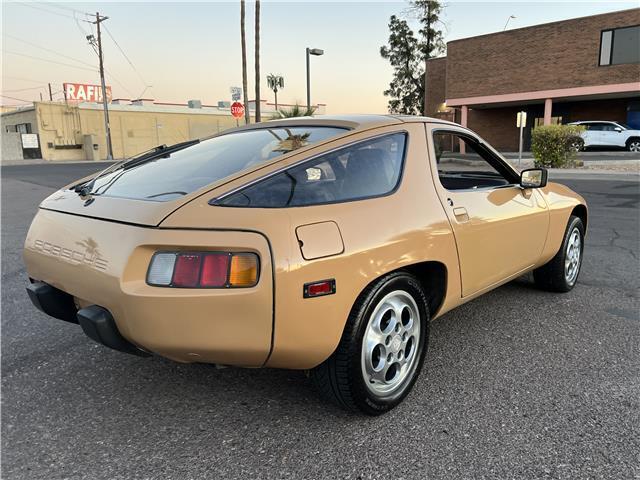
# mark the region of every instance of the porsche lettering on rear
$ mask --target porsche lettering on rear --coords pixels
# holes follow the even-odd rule
[[[55,245],[47,241],[36,238],[33,242],[34,249],[41,251],[47,254],[75,264],[84,264],[99,270],[106,270],[108,266],[108,261],[102,257],[91,239],[88,239],[83,242],[77,242],[77,249],[68,248],[59,245]]]

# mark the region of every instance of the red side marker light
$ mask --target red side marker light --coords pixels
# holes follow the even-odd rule
[[[335,294],[336,292],[336,284],[335,279],[328,279],[330,280],[325,280],[314,282],[304,284],[303,289],[303,297],[308,298],[321,296]]]

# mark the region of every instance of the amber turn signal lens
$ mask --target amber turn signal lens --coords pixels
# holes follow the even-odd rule
[[[246,287],[255,285],[257,283],[258,273],[258,262],[256,254],[246,253],[232,255],[231,261],[231,265],[229,273],[229,285],[235,287],[242,286]]]

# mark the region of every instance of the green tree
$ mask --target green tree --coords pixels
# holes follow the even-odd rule
[[[267,77],[267,84],[270,89],[274,92],[275,100],[275,110],[278,111],[278,99],[277,95],[278,91],[284,88],[284,79],[281,75],[269,74]]]
[[[297,102],[294,106],[288,109],[281,109],[276,112],[271,118],[272,120],[279,119],[300,117],[307,116],[313,116],[315,112],[315,107],[308,108],[305,106],[300,106]]]
[[[417,38],[407,21],[392,14],[389,24],[390,35],[388,44],[380,48],[380,55],[389,61],[394,70],[393,78],[388,89],[383,92],[385,96],[391,97],[388,104],[390,113],[409,114],[425,114],[425,75],[426,61],[441,54],[445,49],[442,32],[438,27],[441,23],[439,17],[443,7],[438,0],[413,0],[408,13],[419,22],[420,27]]]

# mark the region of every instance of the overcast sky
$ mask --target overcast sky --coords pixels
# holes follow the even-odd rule
[[[239,2],[144,2],[20,3],[2,1],[2,104],[11,105],[48,96],[46,84],[51,81],[56,98],[61,98],[62,82],[99,83],[96,65],[97,59],[84,37],[96,27],[89,23],[85,11],[110,16],[105,23],[109,33],[103,31],[107,83],[112,85],[114,97],[135,98],[142,96],[160,101],[183,103],[190,99],[201,99],[206,105],[229,99],[229,87],[242,85],[239,20]],[[273,94],[266,86],[266,74],[275,73],[285,76],[285,89],[278,95],[281,103],[305,103],[305,46],[325,49],[325,56],[312,58],[312,102],[327,103],[327,113],[381,113],[386,111],[387,99],[381,94],[391,80],[392,72],[386,61],[379,57],[379,48],[387,41],[389,16],[407,14],[407,2],[276,2],[262,0],[261,49],[262,97],[273,102]],[[637,7],[637,2],[613,1],[466,2],[450,0],[444,10],[443,27],[446,41],[503,30],[507,17],[514,14],[508,29],[565,19]],[[246,21],[249,73],[249,98],[254,98],[253,41],[254,3],[248,0]],[[118,43],[128,60],[112,40]]]

